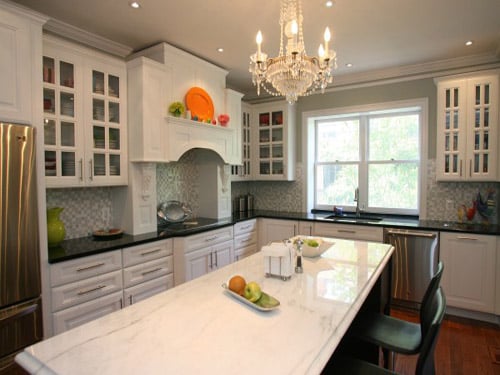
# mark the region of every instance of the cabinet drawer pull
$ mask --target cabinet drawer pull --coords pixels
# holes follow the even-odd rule
[[[100,262],[102,263],[99,263],[85,267],[81,267],[76,270],[78,272],[86,271],[92,269],[100,267],[106,264],[104,262]]]
[[[93,159],[90,159],[89,161],[90,169],[90,173],[89,178],[92,182],[94,176],[93,175]]]
[[[252,241],[252,238],[245,238],[247,239],[242,239],[241,242],[244,243]]]
[[[133,297],[131,294],[129,297],[129,302],[131,306],[133,303]]]
[[[162,268],[163,267],[158,267],[158,268],[151,270],[142,272],[142,276],[148,275],[149,274],[154,273],[161,270]]]
[[[80,167],[80,180],[83,181],[84,179],[83,172],[84,174],[83,169],[83,159],[82,157],[79,161]]]
[[[218,266],[217,251],[216,253],[215,251],[215,267],[219,267]]]
[[[144,256],[159,252],[162,250],[160,249],[152,249],[154,250],[145,251],[140,254],[142,256]]]
[[[338,232],[341,233],[345,233],[354,234],[357,232],[353,230],[347,230],[339,229]]]
[[[252,225],[244,225],[246,226],[242,226],[241,229],[243,230],[248,229],[252,227]]]
[[[207,242],[211,242],[219,238],[217,237],[219,236],[214,236],[212,237],[206,238],[205,242],[206,241]]]
[[[479,239],[477,238],[465,236],[457,236],[457,239],[462,240],[467,240],[476,241]]]
[[[81,290],[76,294],[80,295],[83,295],[88,294],[95,291],[102,289],[106,287],[106,285],[99,285],[95,287],[90,289],[85,290]]]

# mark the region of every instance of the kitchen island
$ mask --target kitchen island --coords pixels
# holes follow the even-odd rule
[[[186,374],[251,374],[255,373],[306,374],[319,374],[339,344],[352,321],[376,284],[390,260],[393,250],[392,246],[379,243],[333,239],[324,239],[332,242],[332,246],[319,257],[303,259],[303,274],[294,273],[289,281],[264,277],[264,262],[262,254],[258,253],[138,303],[27,348],[15,360],[29,372],[35,374],[154,374],[159,373]],[[270,311],[260,311],[236,299],[220,286],[235,274],[243,275],[247,281],[257,281],[264,291],[280,300],[280,307]]]

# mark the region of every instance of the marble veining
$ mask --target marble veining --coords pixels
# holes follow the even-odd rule
[[[265,277],[263,256],[258,253],[138,303],[27,348],[16,360],[32,373],[45,374],[158,374],[162,373],[183,374],[255,374],[319,374],[333,352],[392,254],[393,248],[386,244],[335,239],[331,248],[317,258],[304,258],[304,274],[294,274],[289,281]],[[258,281],[263,290],[279,299],[281,304],[277,309],[267,312],[258,311],[233,298],[220,285],[235,274],[241,274],[249,281]]]

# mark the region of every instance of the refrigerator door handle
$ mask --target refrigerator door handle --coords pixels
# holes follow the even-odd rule
[[[13,312],[6,312],[4,316],[0,316],[0,327],[1,327],[8,324],[13,321],[23,316],[31,314],[36,311],[38,307],[38,303],[34,303],[29,306],[22,309],[16,310],[11,311]]]

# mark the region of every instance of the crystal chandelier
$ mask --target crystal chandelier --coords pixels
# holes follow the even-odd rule
[[[259,96],[261,87],[269,94],[275,96],[284,96],[288,102],[292,103],[296,102],[299,96],[306,96],[311,94],[319,88],[323,94],[327,85],[332,82],[332,69],[336,68],[336,54],[334,50],[329,50],[330,32],[327,26],[324,35],[324,48],[321,44],[318,51],[318,57],[311,57],[307,56],[304,45],[302,24],[303,19],[300,0],[281,0],[280,11],[280,22],[281,33],[279,57],[268,58],[266,53],[261,51],[262,35],[260,29],[256,38],[257,46],[257,52],[250,56],[250,66],[249,70],[252,74],[253,84],[257,86],[257,92]]]

